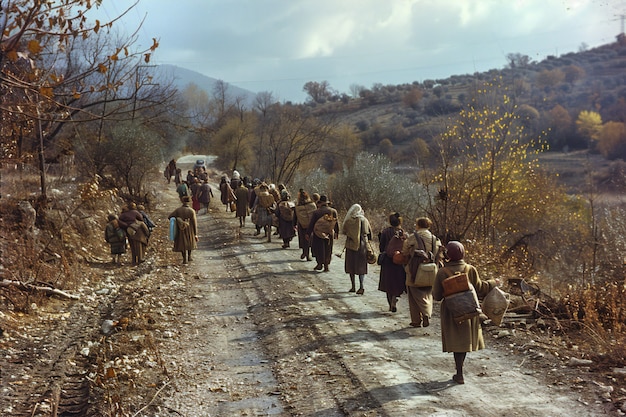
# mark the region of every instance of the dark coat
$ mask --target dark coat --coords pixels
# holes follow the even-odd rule
[[[139,211],[133,209],[124,211],[120,214],[118,219],[119,221],[119,225],[125,232],[129,225],[133,223],[134,221],[138,220],[143,222],[143,217]]]
[[[398,296],[407,291],[406,290],[405,281],[406,277],[404,266],[393,263],[392,257],[384,256],[380,272],[380,276],[378,290],[385,292],[393,296]],[[397,229],[390,225],[379,234],[379,250],[381,254],[385,252],[388,244],[397,231],[398,230],[402,231],[402,229]]]
[[[249,196],[249,190],[244,186],[242,185],[235,189],[236,207],[236,217],[243,217],[247,216],[249,208],[248,206],[249,200],[248,202]]]
[[[278,232],[282,239],[290,239],[294,237],[296,233],[295,230],[296,221],[295,218],[294,207],[289,207],[290,203],[289,201],[284,200],[279,202],[275,213],[279,221]],[[289,221],[282,216],[280,206],[288,206],[292,213],[292,217]]]
[[[310,240],[312,252],[316,258],[317,262],[320,264],[330,264],[332,255],[334,237],[332,234],[329,239],[324,239],[317,236],[313,233],[315,222],[326,214],[331,214],[336,219],[338,219],[337,211],[323,202],[320,207],[312,213],[311,219],[307,231]],[[339,227],[337,223],[335,223],[334,234],[338,235],[339,231]]]
[[[208,206],[210,202],[211,197],[213,196],[212,189],[208,182],[203,182],[198,190],[198,201],[203,204]]]

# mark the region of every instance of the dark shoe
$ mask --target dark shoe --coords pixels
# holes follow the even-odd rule
[[[462,376],[455,374],[452,378],[454,382],[456,382],[458,384],[464,384],[464,380],[463,376]]]
[[[348,292],[352,293],[356,291],[357,290],[353,287],[354,288],[350,288]]]
[[[318,270],[316,271],[322,270],[323,267],[322,264],[317,264],[314,268],[314,270]]]
[[[305,259],[306,258],[306,254],[302,253],[304,254],[301,254],[300,259]]]
[[[327,266],[325,266],[323,270],[323,272],[329,272],[329,267]]]
[[[356,294],[360,295],[364,294],[364,288],[360,288],[360,289],[356,291]]]
[[[284,249],[285,249],[289,247],[289,245],[288,244],[284,244],[280,246]]]
[[[186,264],[188,263],[187,260],[182,260],[184,261],[181,263]]]
[[[261,231],[257,230],[256,231],[254,234],[254,236],[256,236],[260,234],[260,232]]]
[[[428,327],[429,325],[429,318],[427,317],[423,317],[423,327]]]
[[[391,307],[391,312],[395,312],[393,313],[397,312],[397,308],[398,307],[395,306]]]
[[[412,327],[421,327],[421,323],[417,322],[418,323],[414,322],[411,322],[410,325]]]

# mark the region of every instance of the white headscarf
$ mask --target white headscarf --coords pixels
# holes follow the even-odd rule
[[[342,229],[343,231],[347,220],[348,221],[351,219],[360,218],[364,218],[364,212],[362,208],[359,204],[353,204],[349,209],[343,221],[342,225]]]

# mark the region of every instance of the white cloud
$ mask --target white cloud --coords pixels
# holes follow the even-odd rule
[[[327,80],[340,91],[347,91],[350,84],[359,83],[368,86],[375,82],[393,84],[474,72],[504,66],[506,53],[519,52],[537,60],[551,54],[575,51],[583,41],[591,46],[612,42],[619,29],[618,13],[623,13],[626,2],[583,0],[181,0],[174,4],[169,0],[141,0],[139,6],[124,19],[129,32],[146,13],[147,17],[140,34],[143,45],[150,45],[152,36],[160,38],[161,45],[154,57],[155,61],[183,66],[255,91],[268,90],[285,99],[303,100],[302,84],[312,80]],[[124,3],[106,0],[103,6],[112,17]]]

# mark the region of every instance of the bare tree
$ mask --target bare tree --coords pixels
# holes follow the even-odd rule
[[[147,63],[158,44],[156,40],[152,46],[142,51],[131,51],[131,47],[137,37],[131,36],[120,42],[106,54],[93,53],[93,60],[75,60],[72,52],[81,39],[86,39],[111,28],[115,20],[104,25],[97,21],[91,24],[85,15],[93,6],[90,0],[69,0],[58,3],[35,2],[21,0],[12,2],[2,2],[2,25],[0,33],[0,110],[5,117],[13,122],[21,122],[20,130],[24,136],[37,136],[42,198],[46,196],[45,157],[45,145],[53,133],[59,131],[62,124],[75,118],[78,113],[88,114],[94,119],[103,116],[91,113],[87,110],[86,101],[94,108],[103,92],[118,91],[123,84],[136,74],[132,69],[127,77],[112,77],[110,71],[126,62],[138,63],[138,57]],[[15,147],[11,142],[2,146]],[[14,125],[8,129],[18,128]],[[15,117],[18,112],[21,116]]]

